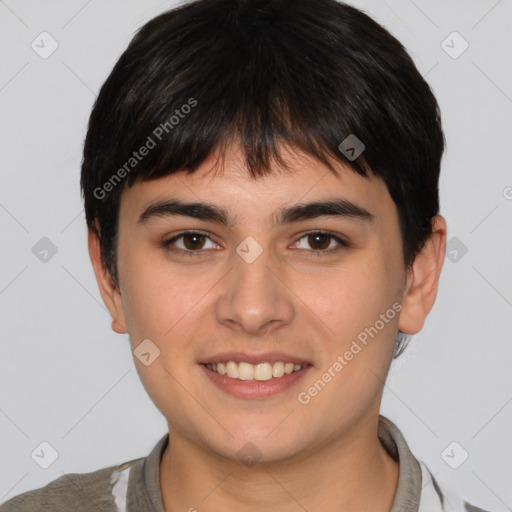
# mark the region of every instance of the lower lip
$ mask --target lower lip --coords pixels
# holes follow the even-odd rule
[[[260,381],[256,380],[246,381],[231,378],[225,375],[221,375],[209,369],[201,363],[200,366],[208,378],[223,391],[231,395],[242,398],[251,399],[262,399],[276,395],[287,390],[300,381],[306,374],[312,366],[308,365],[298,371],[265,381]]]

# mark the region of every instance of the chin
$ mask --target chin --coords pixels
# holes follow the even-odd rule
[[[221,456],[234,461],[240,461],[249,466],[259,463],[274,463],[283,461],[295,455],[297,451],[297,444],[300,440],[304,441],[298,433],[297,439],[289,429],[280,429],[275,427],[284,419],[281,418],[273,422],[264,422],[258,425],[244,423],[227,429],[234,436],[224,435],[224,439],[211,448]]]
[[[277,443],[273,442],[252,440],[248,437],[244,439],[237,439],[235,443],[232,443],[228,446],[219,447],[216,453],[220,456],[234,462],[239,462],[248,467],[268,465],[285,462],[296,455],[296,449],[293,449],[293,443],[282,440]]]

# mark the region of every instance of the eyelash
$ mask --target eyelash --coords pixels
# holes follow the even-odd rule
[[[315,257],[319,257],[326,254],[329,255],[350,247],[350,244],[335,234],[328,231],[320,230],[315,230],[306,233],[299,238],[296,243],[309,236],[317,234],[327,236],[339,243],[339,246],[332,249],[324,250],[314,250],[306,251],[311,253],[310,256]],[[179,254],[187,255],[191,257],[200,256],[202,252],[201,250],[191,251],[193,250],[185,250],[174,247],[170,247],[173,243],[187,235],[198,235],[206,237],[212,241],[208,233],[200,231],[183,231],[172,238],[163,242],[162,244],[164,248],[172,252]]]

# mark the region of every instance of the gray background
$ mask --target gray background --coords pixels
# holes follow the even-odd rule
[[[79,190],[79,172],[85,127],[96,93],[137,28],[152,17],[175,4],[170,1],[114,0],[30,1],[0,0],[0,106],[1,110],[0,195],[0,308],[2,332],[0,366],[0,502],[27,490],[41,486],[68,472],[87,472],[145,455],[166,431],[166,423],[140,385],[131,357],[127,335],[117,335],[110,330],[110,318],[102,303],[87,254],[85,222]],[[446,257],[437,302],[424,328],[393,367],[386,386],[382,412],[401,428],[415,455],[423,460],[440,481],[479,506],[496,511],[512,510],[511,465],[512,397],[510,323],[512,316],[512,229],[512,169],[510,164],[512,101],[512,1],[413,0],[350,1],[374,17],[402,41],[431,85],[440,103],[448,144],[440,183],[442,214],[447,218],[450,259]],[[48,469],[42,469],[30,455],[45,440],[60,455]],[[46,30],[60,46],[45,60],[30,45]],[[449,466],[441,454],[454,440],[459,444],[450,452],[450,462],[458,461],[464,448],[470,456],[457,470]],[[45,236],[57,247],[56,255],[41,253],[48,241],[37,243]],[[457,31],[470,47],[460,55],[465,43],[451,32]],[[44,41],[45,50],[51,48],[49,38]]]

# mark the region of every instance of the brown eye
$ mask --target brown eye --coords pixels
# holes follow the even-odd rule
[[[348,243],[341,238],[329,232],[316,231],[314,232],[307,233],[298,240],[295,244],[296,247],[300,249],[306,249],[311,255],[318,256],[324,254],[328,255],[340,250],[350,247],[349,243]]]
[[[191,234],[187,234],[183,235],[183,244],[187,250],[198,250],[203,248],[206,236],[196,233]]]
[[[183,232],[169,240],[163,242],[163,247],[168,250],[180,254],[195,255],[200,256],[202,249],[214,249],[219,247],[211,240],[209,235],[205,233],[193,231],[189,231],[187,232]]]
[[[332,236],[325,234],[319,233],[315,233],[317,234],[312,234],[308,235],[308,242],[313,249],[320,250],[326,249],[329,247]]]

